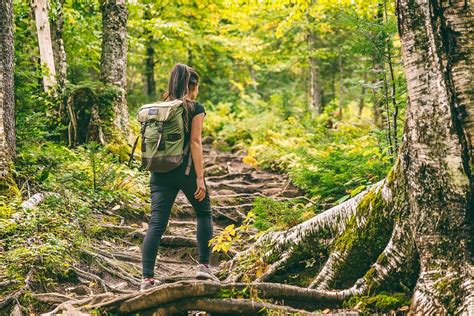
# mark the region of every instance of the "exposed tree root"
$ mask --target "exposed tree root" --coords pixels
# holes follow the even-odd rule
[[[330,255],[328,259],[316,277],[309,286],[309,288],[313,288],[321,290],[326,290],[330,288],[330,283],[334,281],[336,274],[338,271],[337,267],[340,266],[343,261],[347,260],[348,255],[348,251],[341,252],[335,249]]]
[[[8,280],[0,282],[0,289],[3,288],[7,287],[11,285],[17,284],[20,282],[17,280]]]
[[[87,315],[91,315],[88,313],[81,313],[80,310],[82,309],[87,310],[89,306],[93,306],[99,304],[100,302],[113,300],[114,294],[110,292],[100,294],[96,295],[78,299],[73,299],[59,304],[56,308],[51,311],[47,313],[42,314],[42,316],[53,316],[62,313],[66,315],[80,315],[78,316]]]
[[[266,281],[269,279],[281,268],[285,266],[289,260],[292,254],[288,251],[283,254],[279,260],[274,263],[259,277],[254,281],[257,283]]]
[[[321,291],[280,284],[269,283],[247,284],[243,283],[223,284],[205,281],[183,281],[170,284],[166,284],[139,295],[128,294],[121,297],[115,297],[109,301],[105,301],[87,308],[101,308],[107,311],[122,313],[130,313],[141,311],[182,301],[186,299],[193,299],[203,297],[214,298],[218,298],[221,292],[225,295],[241,292],[245,289],[248,292],[255,293],[260,298],[265,299],[284,300],[286,305],[300,305],[301,303],[317,305],[321,303],[329,303],[340,302],[344,299],[338,291]]]
[[[30,289],[30,284],[31,286],[32,279],[34,272],[34,268],[31,268],[26,276],[25,280],[25,284],[21,288],[14,292],[8,295],[1,301],[0,302],[0,311],[7,307],[10,304],[15,301],[18,301],[18,298],[22,295],[28,290]]]
[[[238,268],[242,267],[238,263],[238,262],[249,257],[257,248],[270,249],[263,254],[263,259],[268,258],[275,254],[279,254],[289,252],[287,256],[291,257],[295,245],[301,246],[307,244],[310,249],[317,240],[327,244],[345,231],[347,223],[356,214],[359,203],[369,192],[374,192],[380,190],[386,190],[386,181],[381,181],[351,199],[317,215],[311,219],[300,224],[284,232],[273,232],[262,235],[250,248],[240,253],[233,259],[222,265],[222,269],[227,269],[229,273],[226,280],[228,282],[234,282],[239,281],[241,274]],[[264,277],[268,279],[272,274],[276,273],[282,264],[279,260],[270,266]],[[326,242],[319,237],[323,231],[327,236]],[[364,222],[357,223],[362,226]]]
[[[104,291],[104,292],[108,292],[111,287],[107,285],[105,281],[97,275],[84,271],[77,267],[73,267],[73,269],[78,276],[84,279],[91,281],[93,281],[100,285]]]
[[[154,309],[153,315],[160,316],[173,315],[177,313],[192,311],[194,310],[213,313],[232,315],[256,315],[261,313],[264,314],[282,313],[285,315],[291,314],[302,315],[320,315],[291,307],[262,302],[258,302],[247,299],[221,299],[199,298],[197,299],[188,299]]]
[[[39,294],[33,293],[32,296],[33,298],[38,301],[44,303],[55,305],[63,303],[63,302],[77,299],[81,299],[80,298],[76,298],[65,295],[60,293],[52,292],[50,293],[37,293]]]

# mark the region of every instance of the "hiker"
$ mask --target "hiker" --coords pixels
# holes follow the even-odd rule
[[[162,283],[154,277],[154,267],[161,238],[166,229],[173,204],[180,189],[193,207],[197,218],[197,239],[199,258],[199,264],[197,268],[196,278],[220,281],[211,271],[209,263],[210,248],[208,244],[213,234],[212,214],[209,196],[204,178],[203,165],[202,131],[203,121],[206,113],[203,105],[196,101],[198,93],[199,77],[194,69],[184,64],[176,64],[172,69],[168,85],[168,89],[163,95],[164,102],[144,106],[139,110],[138,118],[142,123],[142,162],[147,170],[152,171],[150,180],[151,202],[151,216],[142,249],[142,257],[143,277],[140,289],[145,290]],[[173,115],[179,114],[173,124]]]

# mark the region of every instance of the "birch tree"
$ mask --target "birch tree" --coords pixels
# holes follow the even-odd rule
[[[15,154],[15,127],[14,104],[14,93],[13,89],[14,85],[14,57],[13,34],[13,4],[12,0],[0,1],[0,178],[7,176],[10,163]]]
[[[461,0],[444,3],[433,1],[398,0],[399,30],[407,79],[409,99],[405,132],[398,160],[387,178],[351,199],[287,231],[264,234],[254,247],[239,255],[228,264],[230,281],[238,281],[245,272],[239,262],[258,250],[269,264],[265,273],[257,278],[256,282],[270,281],[275,274],[285,270],[302,257],[309,256],[320,248],[330,248],[330,253],[310,285],[317,292],[309,292],[321,298],[330,298],[339,301],[377,289],[404,273],[417,273],[410,270],[414,262],[420,266],[414,289],[412,308],[414,312],[426,315],[472,313],[474,309],[474,289],[472,255],[472,215],[474,211],[474,138],[473,62],[474,54],[471,44],[474,40],[472,4]],[[342,288],[343,281],[351,280],[352,285]],[[357,271],[351,277],[349,271]],[[386,245],[377,250],[379,244]],[[366,259],[372,256],[371,263]]]
[[[40,54],[41,64],[44,70],[43,81],[44,88],[46,92],[56,84],[56,72],[51,35],[48,11],[49,9],[49,5],[48,0],[32,0],[31,4],[34,11],[35,17],[37,35]]]

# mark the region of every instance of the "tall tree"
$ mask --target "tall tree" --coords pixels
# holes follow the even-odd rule
[[[156,96],[156,87],[154,71],[155,63],[154,35],[149,26],[147,25],[145,29],[146,47],[145,73],[145,86],[146,92],[148,97],[153,98]],[[144,18],[148,23],[152,18],[152,14],[149,7],[147,7],[144,12]]]
[[[402,51],[408,86],[408,103],[405,142],[400,154],[410,211],[407,218],[419,257],[421,269],[414,296],[414,304],[417,310],[426,314],[452,312],[474,312],[474,290],[472,251],[474,200],[474,109],[473,78],[474,53],[472,46],[474,39],[474,26],[473,3],[460,0],[444,2],[434,0],[423,2],[408,0],[398,0],[399,30],[402,42]],[[454,305],[460,309],[453,310]]]
[[[15,154],[15,127],[14,104],[14,57],[13,34],[13,0],[2,0],[0,3],[0,177],[4,177],[9,173],[8,169],[12,159]]]
[[[127,49],[127,25],[128,13],[125,0],[103,0],[101,4],[102,18],[102,26],[103,30],[102,39],[101,68],[101,80],[106,84],[112,85],[116,87],[120,90],[120,94],[113,106],[113,122],[116,130],[126,136],[128,135],[128,109],[125,91],[126,85]],[[110,137],[113,135],[104,135]]]
[[[51,22],[51,27],[52,43],[54,62],[56,69],[58,85],[60,90],[62,91],[65,89],[67,77],[67,69],[66,54],[64,45],[63,34],[63,12],[64,0],[56,0],[55,2],[56,8],[55,12],[57,13],[52,17]]]
[[[471,313],[474,309],[473,249],[474,181],[474,96],[472,92],[474,55],[472,47],[474,36],[472,4],[463,0],[454,0],[444,3],[435,1],[398,0],[399,29],[408,87],[408,102],[404,140],[396,163],[387,178],[351,199],[286,231],[263,235],[250,249],[238,255],[228,266],[239,267],[234,264],[263,245],[265,255],[259,258],[269,264],[265,273],[258,278],[257,282],[269,280],[280,271],[287,271],[288,267],[327,248],[331,251],[310,286],[317,291],[302,294],[322,299],[341,301],[355,295],[362,295],[389,285],[398,284],[397,280],[412,280],[414,288],[412,308],[415,313],[430,315]],[[231,270],[228,280],[238,280],[242,275],[242,270]]]
[[[32,5],[35,15],[36,27],[41,63],[44,71],[43,82],[45,91],[47,91],[56,84],[56,72],[51,36],[49,17],[48,10],[49,12],[49,5],[48,0],[33,0]]]
[[[322,113],[321,93],[321,89],[318,81],[319,79],[317,64],[317,59],[315,55],[316,48],[317,35],[314,29],[315,24],[315,20],[308,12],[307,19],[309,24],[308,29],[308,33],[307,37],[308,41],[309,63],[310,73],[309,83],[310,87],[310,105],[312,112],[313,116],[317,115]],[[315,0],[311,0],[311,5],[309,9],[310,11],[311,7],[315,5]]]

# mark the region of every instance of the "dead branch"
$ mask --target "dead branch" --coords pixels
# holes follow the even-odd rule
[[[39,192],[30,197],[29,199],[23,202],[22,201],[21,207],[25,210],[30,209],[36,206],[42,202],[45,198],[52,196],[57,197],[61,196],[57,193],[53,192]]]

